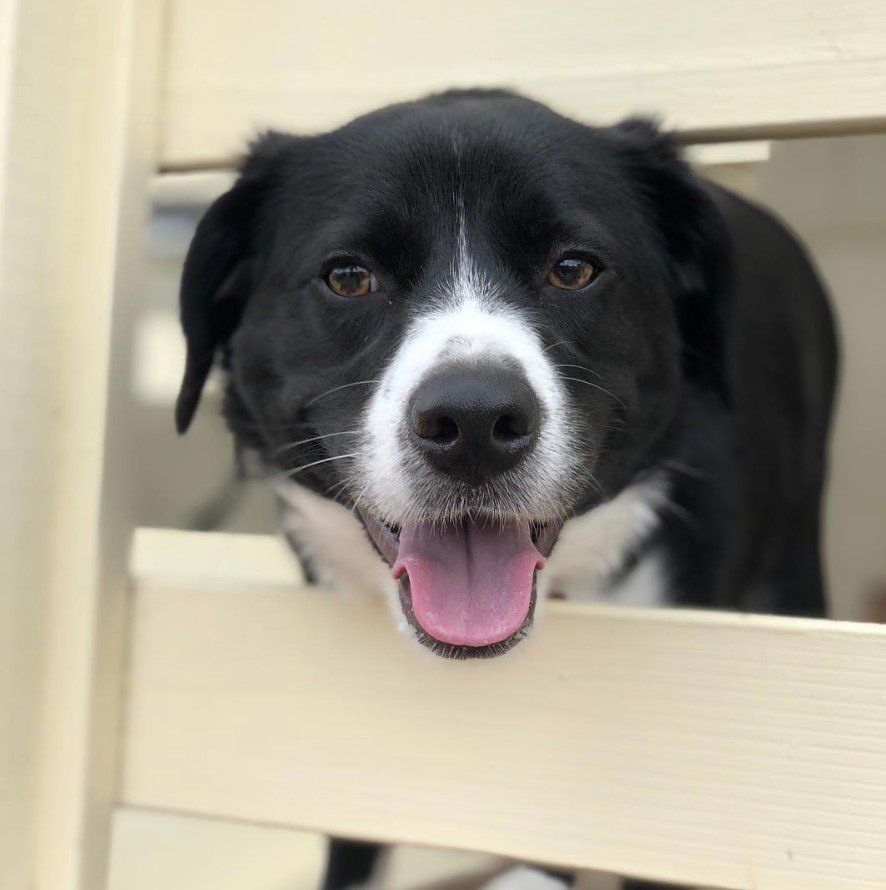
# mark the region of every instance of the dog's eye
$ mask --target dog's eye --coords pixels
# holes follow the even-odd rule
[[[578,257],[564,257],[557,262],[548,273],[547,282],[560,289],[569,290],[578,290],[590,284],[598,275],[598,271],[592,263]]]
[[[326,282],[328,286],[334,293],[347,297],[361,297],[377,290],[378,286],[377,278],[366,268],[356,265],[343,265],[332,268],[326,276]]]

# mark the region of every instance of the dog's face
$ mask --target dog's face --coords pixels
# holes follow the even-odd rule
[[[532,623],[536,579],[564,519],[614,495],[648,465],[673,416],[681,386],[719,386],[719,306],[712,277],[720,249],[715,212],[667,140],[641,121],[601,130],[584,127],[516,96],[460,94],[385,109],[324,136],[301,138],[272,134],[256,143],[236,185],[207,212],[191,245],[182,285],[182,318],[188,342],[188,365],[177,410],[179,429],[187,428],[216,350],[222,349],[229,374],[226,414],[241,445],[259,450],[269,469],[353,509],[400,584],[400,605],[422,640],[447,654],[482,655],[505,651]]]

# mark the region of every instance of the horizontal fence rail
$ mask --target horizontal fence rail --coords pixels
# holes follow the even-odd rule
[[[337,27],[330,27],[330,5],[278,0],[189,0],[170,5],[168,54],[163,109],[162,163],[168,170],[223,165],[242,150],[245,139],[268,125],[310,134],[340,125],[355,115],[389,103],[456,86],[515,88],[579,119],[605,123],[632,113],[653,113],[694,139],[715,140],[858,131],[886,128],[886,5],[880,0],[795,0],[712,3],[707,0],[675,0],[661,5],[643,0],[599,0],[591,5],[562,0],[480,3],[468,0],[416,4],[410,0],[342,0],[334,4]]]
[[[873,625],[702,612],[631,610],[563,603],[550,603],[531,638],[506,658],[487,662],[442,662],[398,635],[384,602],[301,587],[283,545],[271,538],[144,531],[137,533],[133,573],[134,610],[121,806],[222,817],[379,840],[461,848],[570,867],[599,869],[709,887],[790,890],[886,888],[886,628]]]

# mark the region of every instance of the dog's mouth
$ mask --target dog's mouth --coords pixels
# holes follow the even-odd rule
[[[422,643],[441,656],[452,658],[485,658],[503,654],[524,638],[531,626],[536,602],[536,572],[541,569],[556,539],[561,523],[511,519],[506,521],[466,517],[456,523],[415,523],[396,527],[361,513],[365,526],[398,582],[401,608]]]

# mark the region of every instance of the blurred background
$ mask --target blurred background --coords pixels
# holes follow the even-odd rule
[[[0,236],[4,303],[0,401],[3,411],[1,544],[4,568],[54,521],[55,468],[84,465],[107,481],[126,475],[126,530],[133,526],[274,533],[277,519],[271,497],[259,482],[234,483],[232,445],[219,415],[219,387],[210,386],[188,437],[175,436],[171,413],[184,359],[177,318],[178,277],[193,227],[209,203],[226,188],[244,142],[268,125],[300,132],[318,132],[388,102],[454,86],[505,86],[523,91],[580,120],[607,123],[631,113],[651,113],[676,130],[700,173],[774,210],[806,243],[833,297],[842,341],[843,363],[827,496],[825,550],[833,615],[841,620],[886,621],[886,360],[886,9],[881,0],[749,0],[745,2],[580,0],[454,0],[450,2],[261,0],[0,0]],[[320,838],[288,831],[129,811],[115,816],[110,883],[111,890],[281,890],[315,887],[323,850]],[[39,674],[40,655],[18,643],[39,627],[41,602],[10,599],[10,617],[0,613],[0,704],[12,700],[16,715],[1,732],[14,782],[28,775],[32,699],[17,678]],[[397,856],[390,887],[469,886],[500,865],[488,858],[412,850]],[[1,595],[42,586],[48,567],[35,562],[3,574]],[[100,357],[114,344],[101,373],[58,377],[67,352]],[[32,406],[51,403],[51,424],[83,425],[84,434],[56,454],[56,426],[31,420]],[[59,538],[105,508],[84,495],[58,524]],[[70,405],[102,386],[111,379],[107,439],[103,403],[77,416]],[[77,748],[67,762],[59,752],[56,780],[88,760]],[[0,823],[0,852],[19,843],[18,825]],[[90,294],[106,294],[115,311],[93,316]],[[49,667],[91,688],[91,662],[79,674]],[[23,372],[22,352],[30,342],[44,344]],[[587,876],[586,886],[608,887],[603,876]],[[68,744],[67,729],[54,733],[59,750]],[[75,627],[73,612],[58,627]]]

